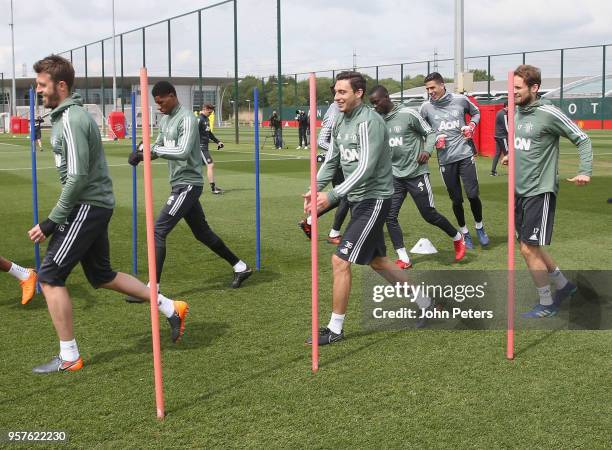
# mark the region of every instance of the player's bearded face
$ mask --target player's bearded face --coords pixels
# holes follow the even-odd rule
[[[335,84],[335,93],[334,100],[341,112],[350,112],[361,103],[363,94],[362,90],[353,91],[349,80],[338,80]]]
[[[516,104],[522,106],[527,105],[531,103],[535,100],[538,86],[536,85],[529,87],[523,78],[514,75],[514,96]]]
[[[49,74],[42,72],[44,73],[37,74],[36,82],[37,84],[36,92],[42,95],[43,103],[44,107],[49,108],[54,108],[58,106],[60,102],[60,97],[58,92],[57,85],[51,78]]]

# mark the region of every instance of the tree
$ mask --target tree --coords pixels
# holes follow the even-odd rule
[[[486,70],[480,69],[473,69],[468,71],[473,74],[473,81],[486,81],[488,80],[493,81],[495,80],[494,76],[490,76],[488,75]]]

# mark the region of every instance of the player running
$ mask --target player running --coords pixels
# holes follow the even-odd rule
[[[422,104],[419,113],[429,123],[436,133],[436,139],[435,146],[438,151],[438,157],[441,175],[451,200],[454,213],[468,249],[473,249],[473,241],[466,225],[463,204],[462,183],[471,208],[479,241],[482,246],[487,246],[490,242],[483,225],[482,205],[479,195],[479,186],[474,151],[470,141],[474,130],[480,119],[480,113],[477,107],[464,95],[447,92],[442,76],[438,72],[433,72],[424,79],[425,87],[430,99]],[[470,115],[470,121],[466,124],[465,114]]]
[[[160,124],[160,131],[156,141],[151,150],[152,159],[159,157],[167,159],[172,192],[155,221],[155,242],[157,279],[160,280],[166,255],[166,238],[178,223],[184,218],[196,239],[205,245],[231,265],[233,269],[233,279],[229,287],[239,288],[244,280],[251,276],[253,270],[229,249],[221,238],[210,228],[199,200],[203,189],[202,156],[200,151],[197,121],[193,114],[179,103],[174,86],[167,81],[160,81],[153,86],[152,94],[160,112],[164,115]],[[130,154],[128,160],[131,165],[138,165],[143,159],[142,150]]]
[[[370,102],[385,121],[389,137],[389,146],[392,151],[393,182],[394,192],[389,213],[386,222],[390,237],[399,258],[395,264],[403,270],[412,267],[404,242],[402,229],[398,221],[399,212],[407,195],[410,194],[424,220],[445,232],[453,240],[456,262],[464,257],[466,249],[462,234],[442,215],[435,208],[432,188],[429,179],[429,168],[427,163],[434,148],[435,134],[432,128],[412,109],[395,105],[391,102],[387,89],[383,86],[376,86],[370,92],[369,98]]]
[[[391,155],[385,123],[377,113],[363,103],[366,86],[365,78],[359,72],[343,72],[337,75],[335,83],[335,100],[340,110],[334,124],[329,153],[317,175],[317,198],[313,199],[310,192],[303,195],[305,202],[304,209],[309,210],[311,201],[316,201],[317,209],[321,210],[336,202],[343,196],[347,196],[351,210],[351,219],[332,258],[333,281],[332,298],[332,312],[329,324],[319,330],[318,345],[327,345],[344,339],[343,326],[352,283],[351,264],[369,265],[391,282],[408,282],[407,277],[386,256],[383,226],[391,205],[393,190]],[[339,165],[346,179],[328,192],[320,192],[332,179]],[[431,306],[431,298],[419,297],[415,301],[422,309]],[[312,336],[305,343],[312,344]]]
[[[515,224],[521,252],[534,280],[540,301],[529,311],[522,315],[526,318],[540,318],[552,316],[556,314],[562,301],[575,293],[577,289],[576,285],[567,280],[551,256],[543,249],[551,243],[557,195],[559,188],[558,177],[559,155],[559,137],[565,137],[578,147],[580,162],[577,176],[567,180],[579,186],[583,186],[589,183],[592,172],[592,147],[590,138],[561,111],[547,101],[539,99],[538,93],[541,83],[541,70],[531,65],[520,65],[514,72],[514,95],[517,108],[515,119],[515,159],[516,163],[515,198]],[[553,296],[551,289],[551,283],[555,286],[556,290]],[[502,162],[506,165],[509,157],[505,156]]]
[[[108,236],[108,227],[115,204],[114,195],[98,126],[84,107],[80,95],[71,92],[74,82],[74,68],[68,60],[54,54],[34,64],[38,94],[42,94],[43,103],[46,108],[51,108],[51,143],[62,187],[59,199],[47,218],[28,231],[31,241],[40,243],[51,237],[38,277],[55,328],[60,341],[60,353],[48,362],[32,369],[36,373],[45,373],[80,370],[83,364],[73,332],[72,305],[65,283],[73,268],[80,262],[90,284],[95,288],[106,288],[145,300],[150,298],[150,290],[142,282],[128,274],[113,271],[110,264],[110,246]],[[183,334],[188,307],[184,301],[173,301],[160,294],[158,298],[159,309],[168,319],[171,329],[172,340],[176,342]]]

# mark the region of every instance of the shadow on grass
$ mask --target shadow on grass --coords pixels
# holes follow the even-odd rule
[[[183,298],[191,295],[198,294],[206,296],[211,290],[232,292],[235,290],[229,286],[233,275],[223,274],[205,280],[205,283],[193,288],[181,291],[173,292],[167,292],[174,298]],[[280,273],[270,270],[254,271],[252,276],[244,281],[238,291],[248,290],[252,287],[264,284],[271,283],[280,278]]]
[[[193,322],[187,321],[187,324],[184,335],[179,342],[175,344],[171,343],[169,333],[167,329],[160,332],[160,337],[162,344],[162,351],[186,351],[206,346],[210,346],[216,339],[226,334],[229,329],[229,324],[220,322]],[[125,355],[134,354],[152,353],[151,338],[151,334],[145,335],[135,335],[129,336],[125,339],[133,338],[132,345],[128,347],[95,354],[88,361],[88,365],[102,364],[110,362],[117,358]]]
[[[454,251],[440,250],[437,254],[419,255],[413,256],[412,260],[415,269],[419,269],[418,264],[433,261],[445,267],[451,268],[468,264],[476,259],[478,257],[473,252],[467,251],[465,257],[459,262],[454,262]]]
[[[79,284],[71,285],[67,284],[69,294],[72,301],[73,306],[81,307],[85,310],[93,308],[98,301],[94,289],[87,284]],[[47,309],[47,304],[42,292],[36,294],[26,305],[21,305],[19,297],[5,304],[10,308],[37,311]]]
[[[340,354],[319,366],[321,367],[328,367],[333,366],[347,359],[384,340],[394,339],[386,335],[373,339],[369,340],[365,343],[355,348],[349,350]],[[350,334],[349,338],[351,341],[356,340],[361,340],[361,338],[365,338],[377,333],[377,331],[363,330]]]
[[[213,397],[229,391],[230,392],[247,384],[251,383],[255,380],[268,378],[275,372],[297,363],[302,362],[310,358],[310,346],[305,346],[306,354],[294,357],[261,370],[251,373],[247,376],[236,380],[224,386],[211,390],[196,397],[191,400],[175,406],[167,411],[168,414],[186,409],[194,406],[196,403],[209,400]],[[358,347],[344,352],[331,360],[320,367],[329,367],[355,355],[389,337],[388,336],[369,341]],[[376,332],[368,331],[361,331],[350,334],[350,339],[354,340],[371,335]]]
[[[515,353],[515,357],[520,356],[543,343],[555,335],[561,329],[556,329],[548,332],[543,336],[536,339],[523,347],[518,349]]]
[[[304,356],[301,355],[284,362],[278,363],[265,369],[251,373],[247,376],[234,381],[225,386],[210,390],[210,391],[197,396],[191,400],[187,400],[171,408],[166,410],[166,415],[178,412],[187,408],[193,407],[196,403],[206,401],[215,396],[222,394],[226,392],[230,392],[249,383],[253,383],[253,380],[269,378],[275,371],[283,369],[286,367],[304,360]]]

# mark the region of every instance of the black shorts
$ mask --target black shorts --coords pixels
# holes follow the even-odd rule
[[[409,193],[418,209],[421,211],[427,208],[435,208],[432,188],[429,179],[429,174],[423,174],[412,178],[398,178],[394,177],[394,188],[395,194],[398,194],[398,200],[400,195],[402,196],[402,204],[407,192]],[[401,204],[399,206],[401,209]]]
[[[497,137],[495,137],[496,147],[496,152],[501,155],[501,154],[506,155],[508,154],[508,143],[507,138]]]
[[[206,165],[212,164],[214,162],[210,153],[208,146],[202,146],[201,144],[200,148],[203,161]]]
[[[115,279],[116,273],[112,270],[110,262],[110,249],[108,237],[108,225],[114,210],[90,205],[82,204],[75,206],[69,216],[66,224],[59,225],[52,236],[38,274],[39,281],[53,286],[65,286],[65,280],[79,261],[90,284],[96,288]]]
[[[391,204],[391,198],[387,199],[367,199],[357,203],[350,204],[351,214],[351,219],[342,237],[342,241],[338,246],[335,253],[337,256],[346,261],[357,264],[366,265],[370,263],[374,258],[386,256],[386,248],[383,230],[383,226],[388,215]]]
[[[440,171],[444,183],[448,192],[449,196],[454,203],[462,203],[463,201],[461,182],[468,198],[477,198],[479,195],[479,186],[475,158],[472,156],[458,161],[440,166]]]
[[[160,212],[155,223],[155,230],[156,244],[161,244],[165,242],[165,238],[180,221],[184,217],[192,229],[197,224],[207,225],[202,207],[199,201],[203,188],[202,186],[184,185],[172,186],[172,192]]]
[[[553,228],[556,205],[556,194],[549,192],[530,197],[515,197],[515,223],[517,239],[528,244],[538,246],[550,245],[552,237]]]

